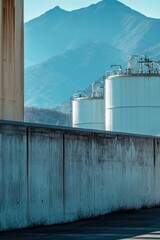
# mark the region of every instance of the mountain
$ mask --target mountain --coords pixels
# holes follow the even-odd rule
[[[25,100],[25,106],[33,106],[45,108],[51,108],[56,106],[68,99],[77,91],[84,89],[94,80],[96,80],[106,72],[106,70],[110,68],[110,61],[119,62],[120,51],[116,49],[105,43],[97,42],[99,43],[92,43],[81,46],[75,49],[69,50],[42,63],[31,67],[27,68],[25,72],[25,87],[26,91]]]
[[[149,56],[159,61],[160,57],[160,34],[159,30],[160,24],[160,20],[149,18],[139,13],[124,5],[116,0],[105,0],[85,8],[68,12],[58,7],[54,8],[37,18],[32,20],[25,24],[25,63],[27,68],[25,70],[25,106],[31,106],[51,108],[59,105],[77,91],[83,89],[103,75],[109,69],[111,64],[126,64],[127,56],[133,54],[149,54]]]
[[[67,49],[71,49],[88,42],[101,41],[106,41],[115,47],[123,48],[127,46],[127,51],[133,52],[137,50],[137,46],[140,51],[145,48],[152,47],[154,40],[154,44],[158,43],[160,39],[160,34],[156,34],[159,28],[160,20],[151,19],[144,16],[115,0],[105,0],[98,3],[79,10],[68,12],[58,7],[54,8],[37,18],[32,20],[25,24],[25,56],[27,67],[29,63],[35,64],[39,63],[64,51]]]
[[[43,109],[33,108],[25,107],[24,116],[25,116],[24,118],[25,122],[37,123],[42,124],[51,125],[55,125],[60,126],[58,125],[65,126],[70,126],[71,121],[70,116],[70,114],[66,114],[55,110],[56,109]]]

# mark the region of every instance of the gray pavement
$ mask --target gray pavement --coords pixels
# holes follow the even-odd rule
[[[114,240],[125,239],[132,240],[130,239],[143,240],[150,240],[160,239],[160,208],[154,208],[152,209],[145,209],[137,211],[120,212],[109,214],[92,219],[84,220],[77,222],[66,224],[35,228],[19,230],[19,231],[6,232],[0,233],[0,240],[57,240],[61,239],[72,240],[108,240]]]

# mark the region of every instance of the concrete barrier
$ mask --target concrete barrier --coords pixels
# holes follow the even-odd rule
[[[160,177],[160,139],[151,137],[93,131],[80,130],[68,128],[61,128],[48,126],[25,124],[13,122],[0,122],[0,226],[0,231],[44,224],[45,225],[72,221],[77,219],[105,214],[115,210],[156,206],[160,204],[160,191],[159,187]]]
[[[27,218],[26,220],[27,212],[27,182],[26,159],[26,127],[22,126],[14,126],[11,124],[0,124],[0,230],[5,230],[15,228],[19,228],[27,226]]]

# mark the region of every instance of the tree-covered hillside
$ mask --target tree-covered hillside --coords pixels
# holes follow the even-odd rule
[[[45,109],[33,108],[25,107],[25,122],[34,123],[44,124],[49,125],[66,126],[70,126],[70,114],[60,113],[62,112],[57,111],[54,109]]]

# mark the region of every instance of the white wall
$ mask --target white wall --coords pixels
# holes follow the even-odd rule
[[[0,226],[0,230],[25,227],[32,225],[61,223],[92,216],[103,214],[120,209],[137,208],[154,206],[160,204],[160,191],[159,187],[160,177],[160,139],[156,138],[137,136],[106,133],[104,132],[91,132],[60,128],[54,128],[42,126],[3,122],[0,125]]]

